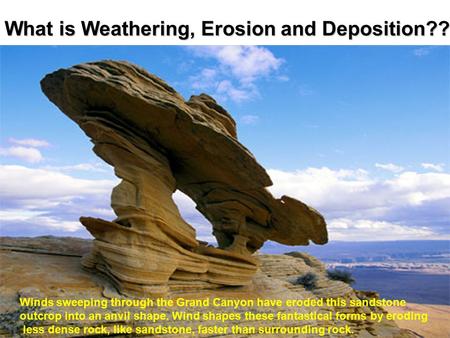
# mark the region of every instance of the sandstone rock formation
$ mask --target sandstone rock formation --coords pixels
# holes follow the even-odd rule
[[[124,294],[141,294],[162,295],[173,289],[196,289],[246,285],[250,283],[258,267],[258,260],[251,255],[268,239],[289,245],[308,245],[309,241],[319,244],[327,243],[326,225],[323,218],[318,212],[301,202],[287,196],[277,200],[265,188],[273,183],[267,174],[250,153],[237,139],[235,122],[228,112],[207,95],[192,96],[187,102],[172,88],[159,78],[134,65],[124,62],[103,61],[78,65],[68,69],[62,69],[46,76],[41,82],[43,92],[92,139],[95,153],[114,167],[115,173],[123,181],[112,191],[111,204],[117,217],[113,222],[84,216],[80,220],[95,238],[93,251],[83,259],[83,266],[106,273]],[[178,188],[195,201],[197,208],[211,223],[220,248],[211,247],[197,241],[194,228],[184,221],[171,197]]]

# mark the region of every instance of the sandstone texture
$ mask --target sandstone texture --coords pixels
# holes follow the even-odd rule
[[[401,327],[415,332],[424,337],[441,338],[446,338],[450,336],[450,305],[421,304],[408,303],[405,307],[401,308],[397,307],[386,307],[386,310],[393,313],[400,313],[411,312],[427,313],[429,318],[427,323],[425,325],[417,321],[401,320],[396,320],[396,323]]]
[[[237,139],[235,122],[229,113],[206,94],[192,97],[187,101],[164,81],[136,66],[126,62],[103,61],[83,64],[49,74],[41,82],[42,90],[53,103],[82,129],[95,145],[93,149],[96,154],[114,167],[115,173],[123,181],[112,190],[111,205],[118,218],[110,221],[82,216],[81,222],[95,238],[92,251],[83,258],[83,267],[106,274],[124,295],[163,295],[178,289],[212,289],[227,286],[248,286],[258,269],[258,259],[252,255],[267,239],[289,245],[308,245],[310,241],[319,244],[327,243],[326,225],[322,215],[305,204],[286,195],[277,200],[265,188],[273,184],[266,172],[257,162],[253,156]],[[212,223],[212,231],[220,247],[214,248],[198,241],[194,228],[183,219],[171,196],[178,189],[191,197],[198,209]]]
[[[0,263],[2,270],[0,313],[1,321],[0,337],[11,337],[11,329],[20,330],[20,321],[9,322],[4,318],[11,318],[11,314],[18,309],[18,296],[27,297],[48,297],[52,299],[79,299],[123,297],[103,275],[92,275],[82,269],[79,259],[94,242],[86,239],[84,245],[80,245],[80,240],[47,237],[35,239],[12,239],[4,238],[0,240]],[[260,262],[260,270],[252,276],[252,282],[249,286],[225,288],[190,292],[190,288],[173,290],[168,294],[169,299],[179,297],[200,299],[212,297],[252,299],[257,297],[268,299],[314,299],[338,297],[348,299],[361,299],[376,297],[375,293],[355,291],[345,283],[328,279],[324,265],[304,252],[296,255],[257,255]],[[393,322],[384,319],[380,322],[364,320],[339,321],[338,325],[348,324],[354,332],[351,337],[421,337],[412,331],[401,329]],[[384,309],[377,307],[331,307],[323,306],[314,308],[300,307],[295,310],[304,313],[314,310],[320,312],[368,313],[372,311],[380,314]],[[310,289],[300,284],[295,283],[296,278],[310,272],[317,276],[316,286]],[[298,321],[284,321],[282,325],[287,326],[309,325],[318,326],[337,325],[334,320],[318,322],[312,320],[300,324]],[[202,337],[276,337],[280,335],[235,335],[207,334]],[[234,324],[276,326],[280,325],[277,321],[271,322],[246,321],[244,322],[234,321]],[[223,311],[240,312],[248,311],[259,312],[269,312],[274,309],[249,308],[229,309],[224,308]],[[91,325],[104,325],[110,327],[123,321],[88,322]],[[89,325],[85,322],[61,322],[60,325],[84,326]],[[164,325],[193,325],[192,322],[169,322]],[[47,249],[47,253],[35,248],[37,242]],[[99,312],[112,311],[98,308],[85,310]],[[276,310],[289,312],[293,309],[281,307]],[[214,325],[218,322],[200,322],[204,325]],[[140,321],[139,325],[158,325],[150,322],[145,324]],[[39,322],[38,325],[46,326],[52,323]],[[318,337],[306,334],[297,337]],[[147,312],[162,311],[149,308]],[[328,334],[324,337],[343,337]],[[138,324],[129,320],[128,325]],[[427,337],[439,337],[439,335],[427,335]],[[58,308],[51,308],[50,311],[58,311]],[[287,338],[296,335],[282,335]],[[117,334],[116,337],[126,337]],[[163,337],[172,337],[170,334]]]

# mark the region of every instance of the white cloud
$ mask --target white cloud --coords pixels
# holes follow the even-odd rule
[[[249,125],[253,125],[257,123],[259,119],[259,117],[255,115],[245,115],[241,117],[241,122],[244,124]]]
[[[41,153],[38,149],[30,147],[18,146],[11,146],[13,147],[4,148],[0,148],[0,156],[4,156],[18,158],[30,163],[35,163],[39,162],[43,160],[43,157]]]
[[[377,163],[376,162],[375,167],[385,170],[395,173],[399,173],[405,170],[404,169],[404,168],[400,166],[396,165],[392,163],[380,164],[382,163]]]
[[[35,217],[41,216],[45,212],[39,211],[28,210],[18,209],[11,209],[7,210],[0,210],[0,218],[3,222],[10,221],[27,221]]]
[[[362,170],[334,170],[324,167],[320,168],[311,168],[291,172],[273,169],[268,171],[274,183],[269,189],[277,196],[287,194],[294,197],[299,198],[319,207],[325,205],[329,206],[335,204],[340,205],[343,198],[349,194],[361,194],[367,191],[367,187],[373,182],[368,176],[366,171]]]
[[[213,95],[217,96],[222,100],[231,99],[232,101],[239,102],[252,99],[259,95],[258,90],[256,85],[256,81],[264,77],[268,77],[278,70],[281,65],[284,61],[274,56],[272,52],[266,48],[254,46],[203,46],[201,47],[187,47],[197,56],[211,59],[216,62],[216,66],[203,68],[199,74],[190,77],[190,84],[194,89],[209,90],[213,92]],[[288,80],[286,76],[279,78],[283,81]]]
[[[290,80],[289,76],[285,75],[280,75],[276,77],[277,79],[278,80],[282,82],[286,82]]]
[[[218,83],[218,71],[215,69],[209,68],[205,68],[201,70],[200,74],[193,76],[190,77],[190,80],[192,88],[200,90],[208,89],[212,87],[216,87]]]
[[[45,166],[40,169],[59,171],[81,171],[102,172],[107,172],[107,171],[104,164],[102,163],[80,163],[78,164],[62,166]]]
[[[268,170],[275,186],[269,188],[275,196],[286,194],[304,201],[324,214],[329,225],[330,239],[335,240],[385,240],[447,237],[448,227],[450,195],[450,174],[434,172],[421,173],[413,172],[402,172],[390,178],[376,178],[364,169],[348,170],[342,169],[338,170],[322,167],[294,171]],[[85,235],[77,218],[82,215],[112,219],[114,216],[109,206],[111,189],[117,184],[117,180],[98,180],[77,178],[62,172],[46,169],[34,169],[16,165],[0,165],[0,189],[2,229],[18,229],[22,235],[39,230],[39,234],[63,234],[69,232],[79,235]],[[196,209],[195,204],[189,197],[177,191],[173,197],[186,221],[196,228],[198,239],[214,242],[211,232],[211,225]]]
[[[215,96],[222,100],[226,100],[228,98],[235,102],[242,102],[254,97],[258,94],[254,86],[249,86],[246,88],[237,88],[233,85],[231,81],[227,80],[223,80],[217,83]]]
[[[2,234],[15,235],[39,235],[48,234],[63,235],[67,232],[85,237],[89,236],[77,219],[83,215],[113,219],[114,215],[109,205],[111,190],[117,184],[117,180],[100,180],[76,178],[58,171],[47,169],[30,168],[18,165],[0,165],[0,197],[2,210],[0,212]]]
[[[438,172],[443,172],[444,170],[444,164],[440,163],[441,164],[425,163],[421,163],[421,166],[425,169],[429,169]]]
[[[105,218],[111,219],[115,218],[115,215],[112,209],[113,208],[93,208],[89,211],[92,212],[92,213],[102,217],[107,217]]]
[[[33,221],[41,226],[45,228],[61,230],[63,231],[72,233],[80,230],[84,228],[83,227],[82,224],[78,221],[69,221],[57,218],[41,216],[36,218]]]
[[[13,144],[17,144],[17,145],[33,147],[33,148],[46,147],[50,146],[50,144],[49,142],[45,140],[29,138],[30,139],[21,139],[9,138],[8,141]]]
[[[385,181],[382,186],[386,188],[387,191],[394,195],[391,201],[398,203],[408,203],[412,205],[416,205],[421,204],[426,201],[432,201],[446,198],[450,198],[450,174],[442,173],[427,173],[405,172],[393,179]]]
[[[48,216],[45,215],[45,212],[39,211],[33,211],[18,209],[14,209],[12,210],[6,210],[0,211],[0,217],[2,220],[2,227],[8,226],[8,224],[13,223],[20,223],[24,225],[29,224],[32,226],[38,226],[45,229],[51,233],[52,231],[57,230],[67,232],[75,232],[80,230],[84,227],[77,221],[69,221],[59,218]]]
[[[422,57],[426,56],[430,54],[432,50],[432,47],[421,47],[413,50],[413,54],[418,57]]]
[[[258,92],[256,88],[253,84],[247,84],[244,86],[237,86],[230,80],[224,78],[217,70],[210,68],[205,68],[197,75],[190,77],[190,84],[193,89],[209,91],[210,90],[214,91],[214,96],[220,101],[225,101],[230,99],[235,102],[242,102],[257,96]]]
[[[432,239],[442,239],[442,236],[436,233],[430,227],[414,227],[406,226],[385,221],[377,221],[365,219],[360,219],[356,220],[345,218],[337,218],[328,221],[328,229],[330,236],[333,240],[356,241],[371,241],[375,240],[380,241],[396,239],[397,240]]]
[[[9,147],[4,148],[0,148],[0,156],[18,158],[30,163],[37,163],[42,161],[43,157],[39,149],[36,148],[43,147],[47,147],[50,145],[47,141],[39,139],[27,138],[29,139],[21,139],[9,138],[8,142],[14,145]]]
[[[198,56],[214,58],[225,71],[229,72],[242,83],[249,83],[260,77],[269,75],[280,67],[283,62],[283,60],[274,56],[272,52],[266,48],[255,46],[204,46],[200,47],[192,47]]]
[[[0,192],[0,198],[27,200],[66,200],[78,196],[102,194],[109,194],[112,188],[117,182],[112,180],[92,180],[75,178],[71,176],[58,172],[44,169],[35,169],[17,165],[0,165],[0,185],[2,188]]]
[[[366,170],[334,170],[325,167],[321,168],[311,168],[291,172],[278,170],[268,170],[274,184],[269,190],[277,196],[285,194],[300,199],[323,213],[328,221],[335,219],[349,219],[356,223],[361,220],[374,222],[373,226],[382,222],[386,222],[417,231],[422,234],[426,231],[439,231],[448,226],[449,211],[441,206],[450,202],[450,174],[442,173],[427,173],[405,172],[388,179],[379,179],[370,175]],[[392,239],[408,237],[415,238],[412,233],[406,233],[400,237],[400,230],[397,226],[398,232],[385,235]],[[365,237],[365,230],[356,228],[355,236]]]
[[[415,205],[430,200],[436,200],[444,198],[450,198],[450,174],[440,173],[426,173],[404,172],[391,179],[380,180],[370,176],[368,172],[361,169],[355,170],[333,170],[322,166],[322,168],[310,168],[292,172],[277,170],[268,170],[274,184],[269,189],[276,195],[288,194],[306,201],[314,206],[328,210],[341,210],[351,212],[362,209],[369,210],[381,207],[391,207],[399,205]]]

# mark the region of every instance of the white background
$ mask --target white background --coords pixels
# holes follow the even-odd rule
[[[445,37],[438,33],[443,29],[436,27],[434,36],[416,37],[359,37],[352,40],[340,36],[325,37],[321,36],[321,20],[331,20],[339,24],[382,24],[386,21],[400,21],[405,24],[425,24],[431,20],[438,22],[445,20],[450,21],[450,1],[438,0],[375,0],[371,1],[357,0],[319,0],[299,1],[279,0],[275,1],[233,0],[161,0],[157,1],[123,0],[79,0],[75,1],[61,0],[19,0],[9,1],[5,0],[0,2],[0,43],[6,45],[174,45],[178,44],[207,45],[257,44],[300,45],[360,45],[364,44],[377,45],[450,45],[450,27]],[[162,20],[171,24],[189,24],[196,35],[193,40],[181,40],[176,37],[84,37],[79,24],[80,20],[99,20],[107,24],[120,24],[124,21],[132,20],[138,24],[157,24]],[[274,37],[201,37],[201,20],[211,20],[223,24],[233,24],[246,23],[248,19],[257,24],[273,24],[279,26],[283,24],[307,24],[314,20],[318,22],[318,37],[283,37],[279,35]],[[51,20],[57,29],[61,20],[68,24],[75,24],[78,33],[73,37],[62,37],[56,34],[52,37],[7,37],[4,20],[26,20],[34,24],[45,24]]]

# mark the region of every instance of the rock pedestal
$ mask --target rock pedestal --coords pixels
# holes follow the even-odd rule
[[[121,182],[112,192],[111,205],[117,216],[116,220],[108,221],[83,216],[80,221],[95,238],[94,247],[83,259],[83,266],[107,274],[123,294],[160,296],[177,289],[189,290],[248,285],[258,268],[258,260],[252,255],[267,239],[290,245],[306,245],[311,241],[318,244],[327,243],[327,233],[324,219],[318,212],[301,202],[286,196],[276,199],[265,188],[273,184],[266,172],[256,161],[253,156],[237,139],[235,122],[229,113],[206,94],[191,97],[187,102],[172,88],[159,78],[138,67],[125,62],[104,61],[78,65],[68,69],[62,69],[48,75],[41,81],[42,90],[65,114],[78,124],[94,144],[94,152],[113,167]],[[183,220],[171,196],[177,189],[191,197],[199,210],[211,223],[219,248],[210,247],[196,240],[195,229]]]

